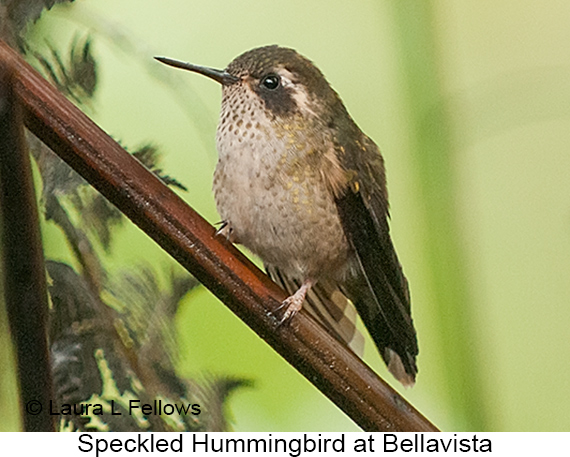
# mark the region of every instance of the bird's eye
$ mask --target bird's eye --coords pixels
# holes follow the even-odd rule
[[[261,84],[266,88],[270,90],[274,90],[278,87],[280,83],[280,77],[274,74],[271,74],[266,76],[262,79]]]

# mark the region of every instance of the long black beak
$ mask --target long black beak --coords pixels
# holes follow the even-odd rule
[[[224,70],[220,70],[201,66],[164,57],[153,57],[157,60],[167,65],[201,74],[210,78],[220,83],[225,86],[231,85],[238,82],[240,79]]]

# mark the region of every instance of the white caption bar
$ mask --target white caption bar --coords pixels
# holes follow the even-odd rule
[[[355,455],[378,454],[397,456],[419,454],[491,455],[496,456],[531,455],[541,455],[570,457],[570,433],[362,433],[38,433],[34,434],[18,433],[2,433],[2,455],[42,455],[48,448],[57,453],[58,457],[76,456],[93,457],[106,457],[144,455],[178,456],[183,455],[211,456],[243,454],[266,456],[286,456],[295,457],[325,455]]]

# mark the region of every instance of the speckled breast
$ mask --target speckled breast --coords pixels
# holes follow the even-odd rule
[[[217,144],[219,159],[214,175],[213,189],[218,210],[222,219],[229,222],[236,240],[261,257],[264,262],[277,266],[287,274],[300,279],[330,277],[338,277],[343,274],[348,254],[348,245],[343,232],[333,196],[327,188],[319,171],[318,158],[321,148],[325,147],[326,138],[307,142],[307,134],[301,118],[291,118],[286,121],[272,119],[262,108],[258,99],[242,100],[230,110],[223,103],[221,118],[217,133]]]

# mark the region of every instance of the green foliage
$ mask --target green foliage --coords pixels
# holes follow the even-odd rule
[[[58,428],[63,431],[76,430],[126,431],[131,430],[176,431],[225,431],[228,427],[224,405],[230,393],[238,387],[249,385],[249,381],[228,376],[216,377],[201,382],[177,377],[174,366],[176,351],[173,333],[173,320],[181,301],[199,283],[189,275],[171,272],[165,288],[159,284],[159,273],[149,268],[126,268],[123,273],[110,278],[98,245],[109,253],[113,234],[125,219],[121,213],[42,143],[29,134],[28,143],[37,164],[43,186],[41,199],[46,221],[53,221],[64,235],[73,255],[80,266],[79,272],[66,263],[50,260],[46,262],[49,278],[50,307],[49,338],[56,409],[62,411],[67,406],[87,403],[103,405],[103,414],[95,408],[86,414],[62,415]],[[49,44],[47,56],[37,51],[32,53],[48,79],[66,96],[85,108],[90,106],[98,84],[97,62],[92,52],[92,39],[88,36],[81,41],[76,33],[65,56],[53,45]],[[156,401],[194,407],[186,414],[129,414],[129,399],[137,398],[144,404],[152,404]],[[164,173],[158,166],[160,155],[157,147],[147,144],[137,149],[133,154],[166,184],[185,190],[180,182]],[[22,35],[18,35],[22,48],[30,50],[31,46]],[[124,412],[118,417],[112,413],[112,401]]]

